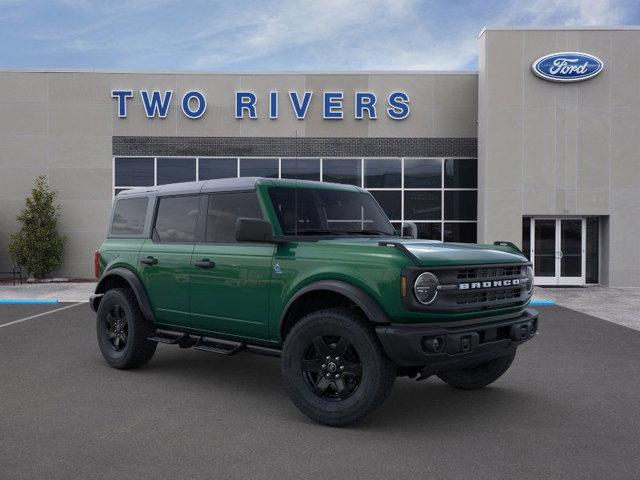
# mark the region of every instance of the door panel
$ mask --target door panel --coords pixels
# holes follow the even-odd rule
[[[146,288],[151,306],[156,318],[157,322],[165,325],[182,326],[189,326],[190,322],[189,307],[189,281],[191,266],[191,261],[194,245],[168,244],[156,243],[147,238],[139,255],[139,262],[150,257],[157,260],[157,264],[149,265],[140,262],[143,282]]]
[[[584,284],[584,260],[585,246],[584,229],[585,219],[559,219],[559,237],[558,239],[560,256],[558,269],[559,273],[558,283],[561,285],[579,285]]]
[[[258,243],[237,243],[235,230],[237,218],[262,218],[262,213],[255,191],[217,193],[209,196],[206,215],[201,216],[204,227],[204,243],[197,244],[192,254],[191,279],[191,315],[194,328],[209,331],[260,338],[266,338],[269,313],[269,294],[275,245]],[[196,262],[212,262],[202,263],[198,266]]]
[[[158,324],[186,327],[190,326],[190,283],[191,259],[194,247],[199,207],[202,197],[198,195],[159,197],[152,238],[146,240],[139,254],[138,262],[142,270],[142,279]]]
[[[269,307],[269,291],[270,287],[273,255],[275,249],[274,245],[235,244],[213,245],[200,244],[195,246],[192,263],[208,259],[216,265],[211,268],[201,268],[191,265],[191,307],[193,327],[199,329],[208,331],[244,335],[261,338],[266,336]]]

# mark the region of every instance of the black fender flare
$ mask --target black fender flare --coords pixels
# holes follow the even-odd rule
[[[104,294],[106,282],[109,278],[118,277],[126,281],[129,286],[135,294],[139,306],[145,318],[151,322],[156,321],[149,302],[147,294],[141,281],[137,275],[127,268],[118,267],[105,272],[98,282],[95,291],[95,296]],[[94,305],[96,311],[99,303],[100,302],[95,302],[92,297],[92,308]]]
[[[310,284],[298,290],[289,300],[285,306],[281,315],[279,324],[281,329],[286,316],[292,305],[302,296],[310,292],[321,290],[334,292],[342,295],[348,298],[362,310],[365,315],[371,322],[379,324],[387,324],[392,322],[386,313],[374,299],[366,292],[360,288],[350,283],[338,280],[322,280]]]

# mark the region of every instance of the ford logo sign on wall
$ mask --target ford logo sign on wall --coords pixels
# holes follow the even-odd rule
[[[532,71],[539,77],[546,80],[558,82],[573,82],[582,81],[593,77],[602,71],[604,65],[600,59],[592,55],[578,52],[559,52],[546,55],[536,60],[532,65]]]

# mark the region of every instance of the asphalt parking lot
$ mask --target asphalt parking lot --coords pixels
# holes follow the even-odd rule
[[[117,371],[108,367],[101,357],[95,341],[93,314],[86,303],[12,324],[20,319],[68,306],[0,306],[0,479],[96,479],[269,478],[286,479],[333,478],[570,479],[637,479],[640,466],[640,332],[560,307],[541,307],[540,336],[521,347],[510,371],[491,387],[475,392],[456,391],[434,378],[421,382],[399,378],[391,398],[362,424],[338,430],[314,424],[295,409],[283,390],[277,359],[248,354],[229,357],[161,345],[148,367],[133,371]]]

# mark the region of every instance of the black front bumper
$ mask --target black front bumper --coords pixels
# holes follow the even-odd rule
[[[432,324],[393,324],[377,327],[376,332],[387,354],[399,367],[424,367],[425,371],[430,374],[469,366],[515,352],[516,347],[536,335],[538,326],[538,312],[531,309],[527,309],[518,316],[500,316],[487,319],[476,319],[469,321]]]

